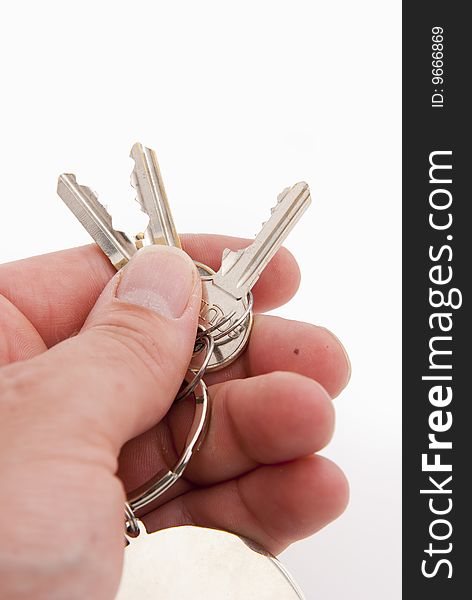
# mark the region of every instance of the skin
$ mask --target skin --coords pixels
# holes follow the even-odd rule
[[[190,360],[200,301],[198,284],[182,318],[172,320],[115,298],[119,277],[97,246],[88,246],[0,265],[0,508],[3,542],[0,546],[0,598],[70,599],[92,597],[99,600],[113,598],[120,580],[123,556],[123,507],[126,492],[139,486],[166,465],[172,465],[184,443],[192,413],[191,399],[175,406],[165,419]],[[316,532],[342,513],[348,500],[348,483],[338,466],[317,454],[330,440],[335,426],[332,399],[342,391],[351,375],[347,354],[336,337],[324,328],[260,314],[286,303],[296,292],[301,275],[290,252],[282,248],[267,267],[254,288],[256,320],[247,351],[231,366],[206,376],[212,403],[212,419],[205,441],[183,477],[143,518],[149,531],[180,524],[194,524],[228,530],[252,539],[277,554],[291,543]],[[210,235],[183,236],[184,249],[195,259],[217,269],[223,248],[239,249],[249,241]]]

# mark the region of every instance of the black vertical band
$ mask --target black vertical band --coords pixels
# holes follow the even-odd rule
[[[472,531],[471,522],[472,494],[469,490],[472,479],[472,353],[469,342],[472,332],[470,308],[472,269],[472,195],[468,181],[472,174],[470,144],[471,120],[468,95],[471,88],[471,24],[466,16],[467,2],[423,1],[403,2],[404,41],[403,46],[403,273],[403,369],[403,432],[404,512],[403,535],[403,597],[409,599],[463,598],[472,596]]]

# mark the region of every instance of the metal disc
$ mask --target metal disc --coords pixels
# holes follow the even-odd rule
[[[116,600],[299,600],[305,598],[298,587],[277,559],[248,541],[227,532],[192,526],[175,527],[148,534],[140,522],[141,534],[131,541],[125,550],[124,574]]]

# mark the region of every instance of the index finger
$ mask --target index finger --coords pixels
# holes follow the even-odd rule
[[[78,332],[105,285],[116,271],[96,244],[92,244],[8,263],[0,266],[0,293],[19,309],[34,326],[49,347]],[[297,290],[300,276],[296,261],[287,249],[282,248],[267,266],[254,288],[255,310],[259,312],[270,310],[287,302]],[[184,249],[193,259],[201,262],[216,270],[220,267],[223,248],[239,249],[248,245],[250,240],[226,236],[205,234],[188,234],[181,237]]]

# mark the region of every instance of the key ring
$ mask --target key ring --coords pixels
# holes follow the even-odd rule
[[[210,335],[206,335],[199,339],[197,337],[197,343],[202,344],[206,347],[206,355],[200,367],[197,369],[190,368],[187,373],[191,372],[195,375],[191,380],[178,394],[175,399],[175,401],[181,400],[192,393],[204,375],[214,349],[214,343],[213,339]],[[206,332],[202,325],[197,326],[202,331]]]
[[[126,536],[134,538],[138,537],[140,533],[140,529],[138,520],[134,514],[128,502],[125,502],[125,532]]]
[[[225,336],[230,334],[243,324],[249,316],[252,311],[254,302],[253,294],[250,290],[247,295],[248,305],[244,313],[240,316],[236,322],[232,324],[231,328],[229,328],[216,335],[212,336],[215,342],[219,340]],[[216,344],[217,346],[220,344]]]
[[[194,452],[198,449],[206,431],[210,415],[207,387],[201,379],[194,388],[193,393],[195,400],[195,409],[194,418],[186,442],[184,450],[174,467],[167,471],[163,469],[153,478],[132,492],[126,504],[126,516],[128,527],[133,530],[135,523],[134,517],[136,513],[150,504],[166,491],[180,478],[188,464]],[[195,374],[190,369],[187,374],[194,378]]]
[[[197,342],[199,342],[206,336],[211,335],[211,336],[215,342],[228,335],[244,324],[252,311],[254,303],[253,293],[250,290],[247,295],[247,307],[240,317],[226,329],[222,331],[221,327],[230,321],[235,316],[236,311],[231,312],[220,319],[214,324],[204,328],[201,328],[196,337]],[[212,281],[212,276],[201,276],[201,281]],[[218,334],[212,335],[218,330],[220,330]]]

